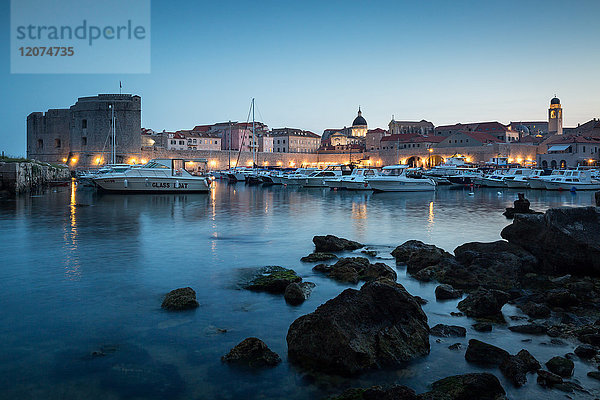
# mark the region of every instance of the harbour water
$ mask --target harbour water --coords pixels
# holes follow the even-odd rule
[[[218,184],[209,195],[103,195],[75,186],[53,189],[38,195],[0,199],[0,355],[0,398],[7,399],[267,399],[313,399],[340,392],[349,387],[396,383],[408,385],[421,393],[434,381],[450,375],[484,370],[464,360],[467,339],[478,338],[514,353],[526,347],[542,364],[552,357],[573,351],[574,344],[567,341],[557,342],[544,335],[535,336],[512,333],[504,326],[495,326],[492,333],[474,332],[470,318],[450,316],[458,300],[436,302],[434,294],[435,283],[421,283],[407,276],[402,266],[397,266],[399,280],[408,291],[429,301],[424,307],[431,327],[439,322],[467,327],[467,338],[431,339],[431,354],[402,368],[369,373],[355,379],[314,377],[288,363],[285,338],[289,324],[352,285],[337,283],[311,270],[314,265],[299,260],[313,250],[312,236],[330,233],[372,246],[389,266],[396,267],[389,251],[406,240],[417,239],[450,250],[468,241],[498,241],[501,229],[509,223],[501,213],[516,197],[517,190],[477,189],[471,196],[468,189],[439,188],[432,193],[356,193],[325,190]],[[299,307],[287,305],[282,296],[244,291],[238,286],[256,267],[278,265],[294,269],[304,280],[317,283],[311,297]],[[275,369],[247,370],[222,364],[219,358],[246,337],[259,337],[284,360]],[[594,193],[527,191],[532,209],[543,211],[554,206],[592,206]],[[169,313],[160,308],[163,295],[172,289],[189,285],[196,290],[200,307],[192,312]],[[514,389],[495,367],[487,369],[502,381],[510,398],[564,398],[564,392],[543,390],[535,382],[535,375],[530,375],[524,388]],[[592,367],[575,360],[575,380],[587,388],[598,387],[586,374]],[[503,311],[506,316],[522,314],[508,304]],[[449,345],[463,342],[463,350],[451,351]],[[507,317],[507,325],[518,323]]]

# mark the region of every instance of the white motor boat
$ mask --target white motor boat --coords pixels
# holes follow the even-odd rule
[[[589,172],[584,170],[568,170],[562,175],[543,182],[547,190],[600,190],[600,181],[591,179]]]
[[[287,185],[303,185],[304,181],[312,172],[320,171],[316,168],[299,168],[292,172],[286,175],[281,176],[282,184]]]
[[[531,175],[533,172],[533,170],[528,168],[510,168],[508,172],[504,176],[504,185],[508,187],[515,188],[527,188],[527,184],[526,177]],[[512,187],[509,183],[516,179],[518,180]]]
[[[553,170],[550,175],[545,175],[536,173],[536,171],[544,171],[542,170],[536,170],[533,174],[527,177],[527,181],[529,189],[541,189],[546,190],[545,182],[557,177],[562,176],[567,170]]]
[[[348,165],[339,164],[341,165],[331,165],[321,171],[316,171],[309,175],[305,178],[302,184],[305,187],[325,187],[329,186],[325,183],[325,180],[329,180],[335,177],[349,176],[352,172],[352,168]]]
[[[370,185],[372,190],[380,192],[404,192],[427,191],[433,191],[436,187],[436,182],[430,178],[409,178],[406,174],[407,165],[391,165],[383,168],[380,174],[366,179],[366,182]]]
[[[234,168],[230,169],[227,173],[227,178],[228,178],[230,182],[245,182],[246,178],[246,176],[254,172],[252,168],[248,168],[240,167],[238,168]]]
[[[88,171],[81,174],[77,177],[78,183],[84,186],[94,186],[93,178],[100,176],[103,174],[114,172],[122,172],[132,167],[132,165],[126,164],[108,164],[95,171]]]
[[[480,180],[481,181],[480,185],[486,187],[502,188],[506,187],[505,183],[504,182],[504,174],[500,172],[497,171],[493,173],[492,174],[483,176]]]
[[[333,189],[360,190],[372,190],[366,181],[366,177],[371,177],[376,175],[377,171],[372,168],[355,168],[350,175],[344,175],[340,177],[325,180],[325,184],[329,187]]]
[[[185,168],[185,160],[179,159],[155,159],[140,167],[130,168],[123,171],[106,173],[94,178],[93,181],[100,190],[111,192],[134,193],[180,193],[209,192],[211,181],[207,177],[191,175]]]

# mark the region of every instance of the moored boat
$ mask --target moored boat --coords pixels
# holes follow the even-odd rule
[[[406,174],[407,165],[391,165],[383,168],[380,174],[372,177],[367,178],[366,182],[369,184],[374,191],[383,192],[403,192],[426,191],[432,191],[436,189],[436,184],[434,180],[430,178],[409,178]]]
[[[155,159],[142,166],[135,168],[129,168],[124,171],[106,173],[94,178],[93,181],[100,190],[110,192],[133,193],[181,193],[208,192],[210,189],[211,180],[204,176],[196,176],[189,173],[185,168],[185,160],[179,159]]]

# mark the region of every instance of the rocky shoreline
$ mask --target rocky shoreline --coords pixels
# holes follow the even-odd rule
[[[507,396],[496,374],[501,374],[517,389],[533,378],[541,387],[575,395],[590,392],[573,379],[574,360],[584,360],[589,378],[600,379],[600,240],[600,209],[595,207],[549,209],[545,214],[515,214],[513,222],[501,231],[502,240],[488,243],[471,242],[461,245],[451,254],[433,245],[411,240],[395,248],[391,253],[398,265],[405,265],[409,275],[418,280],[439,282],[435,292],[436,299],[458,299],[466,295],[458,304],[456,313],[476,319],[474,330],[484,333],[493,330],[496,324],[505,324],[502,307],[511,303],[530,318],[508,329],[525,335],[546,335],[579,343],[570,351],[539,362],[525,347],[514,355],[487,342],[468,337],[466,327],[440,324],[429,328],[427,315],[422,310],[423,299],[411,295],[397,280],[397,273],[385,263],[372,263],[365,257],[339,257],[335,253],[361,250],[363,244],[330,235],[314,237],[315,252],[301,259],[316,264],[314,270],[340,282],[365,282],[359,290],[347,289],[312,312],[296,319],[287,331],[288,358],[290,363],[310,374],[336,375],[353,377],[372,370],[405,366],[413,360],[429,356],[431,337],[465,337],[469,340],[464,356],[467,362],[492,368],[489,372],[451,376],[432,383],[430,391],[419,394],[404,385],[351,389],[334,398],[340,399],[501,399]],[[265,267],[244,289],[285,295],[285,300],[292,305],[301,303],[309,296],[315,284],[303,281],[294,271],[280,267]],[[281,358],[257,338],[247,338],[223,358],[224,362],[242,363],[250,367],[270,367],[279,364]],[[172,310],[196,307],[195,297],[174,298],[186,308],[163,307]],[[461,352],[462,346],[458,343],[448,347]],[[182,294],[189,297],[191,288],[186,288]]]

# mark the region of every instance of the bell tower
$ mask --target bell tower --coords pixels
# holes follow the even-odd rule
[[[555,95],[555,97],[551,99],[550,106],[548,113],[548,133],[554,135],[563,135],[562,116],[562,109],[561,104],[559,99]]]

